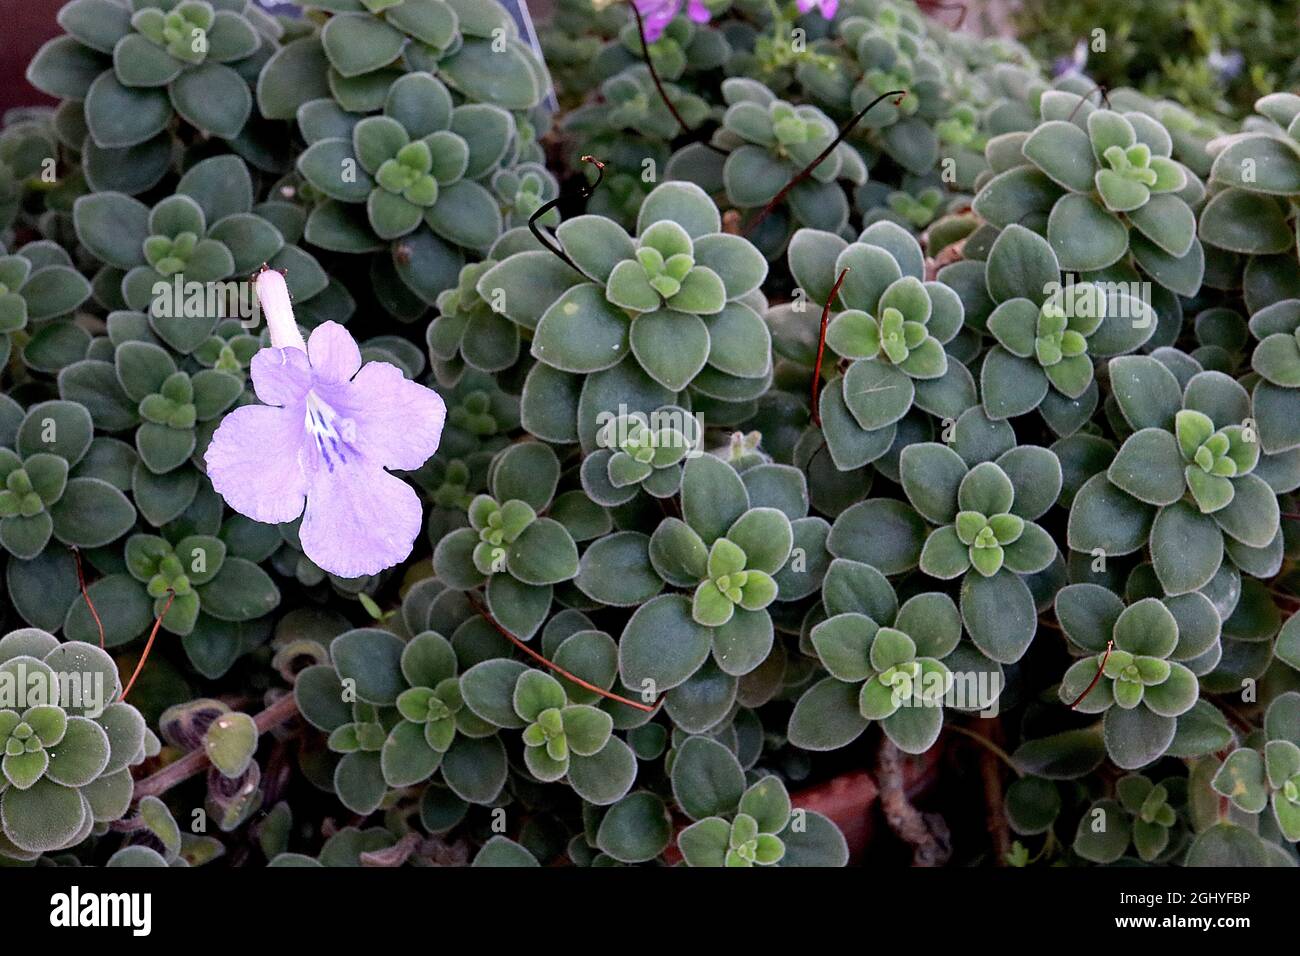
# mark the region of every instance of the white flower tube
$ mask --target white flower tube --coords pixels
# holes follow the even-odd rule
[[[282,272],[269,268],[263,268],[256,278],[256,290],[261,309],[269,329],[272,346],[276,348],[297,348],[306,354],[307,348],[304,339],[295,321],[289,291]]]

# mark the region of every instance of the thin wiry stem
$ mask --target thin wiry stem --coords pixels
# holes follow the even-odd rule
[[[562,201],[564,195],[560,194],[538,208],[528,220],[528,227],[533,235],[545,248],[575,271],[581,271],[559,245],[552,243],[537,224],[539,219]],[[590,155],[582,155],[581,160],[585,163],[591,163],[597,167],[598,173],[596,182],[583,185],[579,198],[586,199],[600,186],[603,180],[605,166],[604,162]]]
[[[1103,673],[1114,645],[1114,640],[1109,640],[1108,644],[1102,660],[1096,674],[1088,686],[1070,706],[1071,709],[1076,709],[1081,702],[1088,696],[1098,683]]]
[[[834,301],[849,270],[847,265],[840,273],[833,285],[822,312],[816,361],[813,373],[811,389],[811,420],[816,427],[821,428],[821,420],[819,410],[819,396],[821,384],[823,359],[831,308]]]
[[[643,58],[659,95],[661,99],[683,132],[688,133],[693,132],[668,96],[659,75],[649,51],[649,47],[645,31],[643,17],[634,0],[629,0],[629,4],[635,17],[642,49]]]
[[[815,170],[844,140],[853,129],[875,105],[890,97],[898,97],[894,105],[900,105],[908,90],[892,90],[884,93],[877,97],[846,122],[832,142],[811,162],[785,185],[749,224],[743,233],[748,236],[783,201],[792,189],[811,175]]]
[[[643,704],[605,690],[575,675],[549,660],[512,634],[499,623],[473,594],[466,592],[466,599],[481,617],[486,621],[500,634],[525,653],[548,668],[584,688],[603,697],[651,714],[657,709],[662,698],[658,699],[651,705]]]
[[[89,595],[83,571],[80,549],[73,544],[70,548],[74,556],[79,587],[83,598],[97,626],[99,637],[99,645],[101,649],[105,649],[105,631],[99,615]]]
[[[1107,88],[1103,84],[1097,83],[1088,93],[1081,96],[1066,121],[1072,122],[1079,109],[1094,92],[1099,92],[1101,95],[1101,99],[1109,109],[1111,105],[1108,97]]]
[[[148,658],[164,617],[169,610],[176,595],[175,591],[169,587],[167,600],[162,610],[157,616],[143,652],[131,677],[121,694],[119,701],[124,701],[141,673]]]

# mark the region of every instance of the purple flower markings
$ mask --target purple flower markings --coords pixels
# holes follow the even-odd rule
[[[816,7],[821,15],[826,19],[830,20],[834,17],[838,7],[839,0],[797,0],[797,9],[802,14],[806,14]]]
[[[712,15],[703,0],[631,0],[643,17],[645,38],[648,43],[656,43],[670,22],[675,18],[685,2],[688,18],[697,23],[707,23]],[[826,20],[832,19],[837,11],[839,0],[797,0],[798,11],[804,15],[815,7]]]
[[[204,456],[214,489],[236,511],[258,522],[283,523],[304,515],[299,534],[304,553],[323,570],[346,578],[373,574],[404,561],[423,527],[421,502],[411,486],[385,469],[417,470],[437,450],[447,414],[444,402],[433,390],[406,379],[400,369],[387,362],[362,362],[359,348],[350,334],[336,322],[324,322],[305,341],[295,322],[287,286],[281,273],[264,268],[255,282],[272,345],[253,356],[249,371],[259,403],[241,406],[224,417]]]
[[[654,43],[660,38],[667,26],[678,13],[683,4],[683,0],[633,0],[637,10],[645,17],[645,34],[647,42]],[[707,23],[710,18],[710,12],[702,0],[686,0],[687,12],[690,19],[697,23]]]

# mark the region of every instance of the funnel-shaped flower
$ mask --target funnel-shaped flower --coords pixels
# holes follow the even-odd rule
[[[408,471],[418,468],[437,450],[446,415],[445,403],[434,391],[407,380],[396,366],[383,362],[362,363],[357,343],[341,325],[327,321],[313,331],[307,344],[296,327],[283,276],[266,269],[257,277],[258,292],[273,344],[255,355],[249,368],[257,397],[267,404],[242,406],[225,417],[204,456],[213,486],[233,509],[255,520],[270,523],[288,522],[304,514],[299,536],[305,553],[324,570],[347,578],[375,573],[402,561],[410,552],[422,524],[421,504],[413,488],[384,469]]]

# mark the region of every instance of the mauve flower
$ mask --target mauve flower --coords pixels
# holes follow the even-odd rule
[[[269,523],[292,521],[305,511],[299,536],[305,554],[325,571],[347,578],[373,574],[405,560],[422,528],[422,508],[417,494],[407,483],[384,469],[408,471],[419,467],[437,450],[447,411],[443,401],[434,391],[406,379],[400,369],[386,362],[363,362],[355,340],[339,323],[326,322],[315,329],[305,343],[295,321],[283,275],[266,268],[257,278],[257,291],[273,344],[254,355],[249,369],[255,392],[262,403],[243,406],[228,414],[217,429],[205,454],[208,475],[217,491],[234,510],[254,520]]]
[[[642,15],[644,22],[644,30],[647,43],[655,43],[660,38],[667,26],[679,12],[683,4],[683,0],[634,0],[635,7]],[[690,19],[697,23],[707,23],[711,15],[703,0],[686,0],[687,12]]]
[[[806,14],[815,7],[825,19],[830,20],[834,17],[838,7],[839,0],[797,0],[797,9],[802,14]]]

